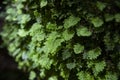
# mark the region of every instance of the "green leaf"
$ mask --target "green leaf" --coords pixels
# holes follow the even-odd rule
[[[70,16],[66,19],[64,21],[64,26],[65,28],[69,28],[76,25],[80,20],[80,18],[78,17],[76,17],[72,15]]]
[[[106,47],[106,50],[113,50],[115,46],[115,43],[111,41],[111,39],[110,32],[108,32],[104,35],[104,39],[103,40]],[[116,38],[116,40],[117,40],[117,39]]]
[[[96,4],[99,10],[102,11],[103,11],[103,10],[107,5],[105,3],[97,1],[97,4]]]
[[[39,74],[41,78],[44,78],[46,76],[45,71],[45,69],[40,69],[40,74]]]
[[[41,41],[44,40],[46,35],[45,34],[42,28],[43,26],[40,24],[36,22],[36,23],[33,24],[29,31],[30,36],[32,36],[32,40],[33,42],[37,41]]]
[[[58,80],[57,77],[58,76],[52,76],[47,80]]]
[[[36,76],[36,73],[33,71],[31,71],[29,77],[30,80],[34,80]]]
[[[41,0],[40,6],[41,8],[46,6],[48,2],[46,1],[48,0]]]
[[[97,79],[95,80],[106,80],[106,79],[101,77],[97,77]]]
[[[102,70],[103,72],[103,68],[104,69],[106,65],[105,61],[103,61],[95,63],[95,67],[93,68],[93,72],[95,76],[97,76],[99,72],[100,73]]]
[[[66,80],[68,80],[70,73],[69,71],[65,69],[61,69],[60,73],[60,77],[61,76]]]
[[[37,34],[33,36],[32,39],[33,42],[37,41],[41,41],[44,40],[46,35],[44,34],[46,33],[40,32],[39,33],[35,33]],[[37,32],[37,31],[36,30],[36,32]]]
[[[37,22],[40,23],[41,23],[41,17],[40,13],[36,10],[34,11],[34,15],[35,17]]]
[[[56,39],[52,45],[53,47],[51,49],[51,53],[56,53],[55,50],[56,52],[58,48],[64,40],[62,39]]]
[[[25,24],[29,21],[30,21],[31,18],[29,14],[23,14],[18,16],[17,17],[18,23],[21,24]]]
[[[15,9],[11,8],[8,8],[6,12],[7,14],[14,13],[15,13]]]
[[[13,57],[19,54],[21,50],[20,48],[19,48],[15,50],[12,55],[13,55]],[[10,49],[9,51],[11,51]]]
[[[46,26],[47,29],[51,29],[52,30],[57,29],[57,25],[52,23],[48,22]]]
[[[118,77],[116,73],[112,72],[113,73],[108,72],[105,76],[105,80],[118,80]]]
[[[94,62],[92,61],[88,61],[87,63],[87,67],[90,68],[94,66]]]
[[[73,49],[74,49],[75,54],[79,54],[83,52],[84,48],[84,46],[78,43],[76,44],[75,44]]]
[[[90,50],[87,52],[83,54],[83,58],[86,59],[91,59],[89,60],[96,59],[101,53],[101,49],[100,48],[97,48]]]
[[[91,73],[81,71],[77,73],[78,79],[81,80],[94,80],[93,76],[91,75],[89,74]]]
[[[53,60],[49,58],[48,57],[48,56],[44,54],[44,55],[41,56],[38,62],[39,62],[39,63],[41,67],[46,69],[49,70],[50,69],[53,62]]]
[[[8,49],[10,52],[14,52],[16,49],[16,45],[14,43],[10,43]]]
[[[70,70],[76,67],[76,64],[74,63],[67,63],[66,65],[69,70],[70,68]]]
[[[31,36],[35,36],[38,31],[38,33],[41,32],[42,28],[41,30],[42,27],[43,26],[38,23],[34,23],[30,29],[29,31],[30,35]]]
[[[115,18],[116,22],[120,22],[120,14],[118,13],[119,14],[115,14]]]
[[[24,37],[28,35],[28,32],[23,29],[19,29],[18,31],[18,35],[21,37]]]
[[[44,48],[44,52],[46,53],[50,53],[54,55],[56,52],[58,48],[64,40],[62,39],[60,39],[60,35],[55,31],[51,32],[53,33],[50,33],[45,43],[43,44],[45,45]]]
[[[118,62],[117,67],[120,71],[120,62]]]
[[[110,14],[105,14],[105,20],[106,22],[111,21],[114,19],[114,16]]]
[[[91,21],[94,26],[94,27],[98,27],[102,26],[104,22],[103,21],[103,20],[98,17],[94,18],[92,18]]]
[[[58,48],[64,40],[62,39],[56,39],[54,40],[50,40],[45,42],[44,51],[46,53],[50,53],[54,55],[56,52]]]
[[[71,57],[71,52],[69,50],[65,50],[62,54],[62,59],[65,60]]]
[[[81,27],[77,28],[77,35],[80,36],[91,36],[92,34],[92,32],[87,29],[89,28],[85,27]]]
[[[25,51],[23,51],[22,54],[22,58],[23,60],[27,60],[28,57]]]
[[[22,4],[18,4],[17,6],[17,10],[18,9],[24,8],[24,5]]]
[[[65,30],[62,34],[62,35],[65,40],[69,40],[73,38],[74,34],[74,32],[73,31]]]

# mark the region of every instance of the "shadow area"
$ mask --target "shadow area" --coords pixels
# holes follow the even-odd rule
[[[23,71],[18,69],[17,66],[17,64],[12,57],[8,55],[8,52],[6,48],[1,48],[0,46],[0,80],[27,80],[28,78],[28,73],[24,72]],[[1,39],[1,35],[0,37],[0,45],[1,45],[3,41]]]

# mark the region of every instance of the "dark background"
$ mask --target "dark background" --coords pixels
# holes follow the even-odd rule
[[[17,66],[17,64],[12,57],[8,55],[8,52],[6,48],[1,46],[3,42],[1,36],[0,37],[0,80],[27,80],[28,78],[28,74],[24,72],[23,71],[18,69]],[[2,30],[2,28],[4,24],[4,19],[5,15],[4,14],[5,10],[5,6],[7,5],[3,4],[3,0],[1,0],[0,3],[0,33]]]

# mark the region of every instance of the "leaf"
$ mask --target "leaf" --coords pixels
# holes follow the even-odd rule
[[[14,52],[16,49],[16,45],[14,43],[10,43],[8,47],[8,49],[10,52]]]
[[[58,76],[52,76],[47,80],[58,80],[57,77]]]
[[[31,18],[29,14],[23,14],[18,16],[17,17],[18,23],[21,24],[25,24],[29,21],[30,21]]]
[[[21,9],[25,7],[24,6],[23,4],[18,4],[17,7],[17,9]]]
[[[66,80],[68,80],[70,73],[69,71],[65,69],[61,69],[60,74],[60,76]]]
[[[34,23],[30,29],[29,31],[30,35],[31,36],[35,36],[38,31],[38,33],[41,32],[42,28],[41,30],[42,27],[43,26],[38,23]]]
[[[74,63],[67,63],[66,65],[69,70],[70,68],[70,70],[76,67],[76,64]]]
[[[91,75],[89,74],[91,73],[81,71],[77,73],[78,79],[81,80],[94,80],[93,76]]]
[[[46,35],[45,34],[42,28],[43,26],[38,23],[34,23],[30,29],[29,32],[30,36],[32,36],[32,40],[33,42],[37,41],[41,41],[44,40]]]
[[[70,16],[66,19],[64,21],[64,26],[65,28],[69,28],[76,25],[80,20],[80,18],[78,17],[76,17],[72,15]]]
[[[104,35],[104,39],[103,40],[106,47],[106,50],[113,50],[115,46],[115,43],[111,41],[110,32],[108,32]]]
[[[32,39],[33,42],[37,41],[41,41],[44,40],[46,35],[44,34],[46,33],[40,32],[39,33],[35,33],[37,34],[33,36]],[[36,32],[37,32],[37,31],[36,30]]]
[[[46,26],[47,29],[51,29],[52,30],[57,29],[57,25],[52,23],[48,22]]]
[[[51,32],[53,33],[50,33],[45,43],[43,44],[45,45],[44,48],[44,52],[46,53],[50,53],[54,55],[56,52],[58,48],[64,40],[62,39],[60,39],[60,35],[55,31]]]
[[[30,80],[34,80],[36,76],[36,73],[33,71],[31,71],[29,77]]]
[[[113,73],[108,72],[105,76],[105,80],[119,80],[117,74],[112,72]]]
[[[98,27],[102,26],[104,22],[103,21],[103,20],[98,17],[94,18],[92,18],[91,21],[94,26],[94,27]]]
[[[120,62],[118,62],[117,67],[120,71]]]
[[[46,6],[48,2],[46,1],[48,0],[41,0],[40,6],[41,8]]]
[[[53,60],[49,58],[48,57],[48,56],[44,54],[43,56],[42,54],[39,60],[39,63],[41,67],[46,69],[49,70],[50,69],[53,62]]]
[[[23,29],[19,29],[18,31],[18,35],[21,37],[24,37],[28,35],[28,32]]]
[[[62,54],[62,59],[65,60],[71,57],[71,52],[69,50],[65,50]]]
[[[83,58],[86,59],[91,59],[89,60],[96,59],[101,53],[101,49],[100,48],[97,48],[90,50],[87,52],[83,54]]]
[[[56,39],[52,45],[53,47],[51,49],[51,53],[55,53],[55,52],[64,40],[62,39]]]
[[[56,52],[58,48],[61,44],[63,41],[63,39],[57,39],[55,40],[50,40],[45,42],[45,44],[44,49],[45,53],[50,53],[54,55]]]
[[[114,16],[110,14],[105,14],[105,20],[106,22],[111,21],[114,19]]]
[[[62,35],[65,40],[69,40],[73,38],[74,34],[74,32],[72,31],[65,30],[62,34]]]
[[[84,27],[81,27],[77,28],[77,35],[80,36],[91,36],[92,34],[92,32],[87,29],[89,28]]]
[[[108,72],[105,76],[105,80],[119,80],[117,74],[113,72],[111,73],[112,72]]]
[[[103,68],[104,69],[106,65],[105,61],[103,61],[95,63],[95,67],[93,68],[93,72],[95,76],[97,76],[99,72],[100,73],[102,70],[103,72]]]
[[[74,49],[75,54],[79,54],[83,52],[84,48],[84,46],[78,43],[76,44],[75,44],[73,49]]]
[[[45,69],[40,69],[40,74],[39,74],[41,78],[44,78],[46,76],[45,71]]]
[[[120,22],[120,14],[118,13],[119,14],[115,14],[115,18],[116,22]]]
[[[12,57],[14,57],[20,53],[21,49],[19,48],[15,50],[12,55],[14,56]]]
[[[103,11],[103,10],[107,5],[105,3],[97,1],[97,4],[96,4],[99,10],[102,11]]]
[[[28,57],[25,51],[23,51],[22,55],[22,59],[25,60],[27,60]]]
[[[6,12],[8,14],[13,13],[14,14],[15,13],[15,9],[11,8],[8,8]]]
[[[87,67],[90,68],[94,66],[94,62],[92,61],[88,61],[87,63]]]
[[[41,17],[40,13],[36,10],[34,11],[34,15],[36,19],[37,23],[41,23]]]

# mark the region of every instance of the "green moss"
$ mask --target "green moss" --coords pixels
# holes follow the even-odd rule
[[[25,69],[29,72],[33,71],[35,75],[30,74],[30,79],[51,80],[88,80],[116,80],[119,78],[120,74],[118,63],[120,63],[120,36],[120,25],[119,16],[120,12],[119,10],[120,8],[115,1],[111,0],[101,1],[102,0],[97,1],[93,1],[83,0],[85,1],[77,0],[40,0],[15,0],[11,2],[11,6],[7,7],[6,12],[7,13],[6,20],[6,24],[4,27],[3,32],[1,32],[2,37],[9,51],[9,54],[13,56],[18,63],[20,69]],[[112,71],[115,74],[111,74]],[[117,2],[120,2],[119,0]]]

